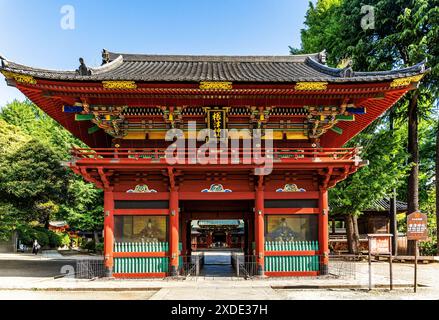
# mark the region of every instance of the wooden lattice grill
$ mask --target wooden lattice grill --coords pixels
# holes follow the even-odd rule
[[[299,116],[306,116],[308,115],[308,111],[306,109],[302,108],[279,107],[278,107],[275,107],[270,111],[270,115],[273,116],[290,116],[294,115]]]
[[[249,116],[251,115],[251,111],[249,108],[245,107],[234,107],[229,110],[228,115],[233,116]]]
[[[203,116],[205,113],[202,107],[187,107],[183,109],[181,113],[184,116]]]
[[[160,109],[156,107],[127,107],[122,113],[123,115],[130,116],[163,116],[163,111]]]

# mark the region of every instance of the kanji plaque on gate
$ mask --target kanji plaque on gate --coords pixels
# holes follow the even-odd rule
[[[410,240],[425,240],[428,238],[427,215],[423,213],[419,212],[415,212],[410,214],[407,216],[407,239]]]
[[[223,138],[225,137],[226,123],[226,111],[223,109],[210,109],[208,110],[207,111],[207,116],[208,128],[212,130],[213,132],[214,137],[218,139]]]

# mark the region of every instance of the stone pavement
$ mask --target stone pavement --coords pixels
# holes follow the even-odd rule
[[[23,294],[23,299],[30,296],[36,299],[43,299],[47,296],[43,292],[52,292],[57,298],[78,297],[90,296],[89,292],[95,292],[96,296],[105,299],[123,299],[127,297],[134,299],[156,299],[160,300],[169,299],[209,299],[228,300],[251,299],[265,300],[274,299],[414,299],[422,298],[429,299],[439,299],[439,263],[419,264],[419,282],[421,286],[417,295],[413,295],[411,287],[413,279],[413,264],[394,263],[394,278],[395,290],[391,292],[385,290],[389,285],[388,270],[388,262],[376,262],[372,264],[373,270],[373,283],[383,289],[368,292],[368,266],[366,262],[355,262],[355,277],[342,277],[328,276],[320,277],[245,279],[241,278],[218,276],[190,277],[186,279],[142,279],[136,280],[106,279],[86,280],[66,278],[54,279],[52,275],[32,276],[32,269],[48,268],[54,263],[64,263],[70,260],[60,260],[34,256],[12,255],[7,256],[0,254],[0,299],[19,297]],[[8,270],[1,265],[12,264]],[[16,271],[12,275],[11,267]],[[30,291],[36,292],[33,296]]]

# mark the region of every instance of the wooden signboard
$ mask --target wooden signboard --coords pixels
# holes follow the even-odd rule
[[[427,215],[423,213],[419,212],[415,212],[410,214],[407,216],[407,240],[427,240],[428,236],[427,217]]]
[[[368,234],[369,240],[369,250],[372,255],[379,255],[381,254],[386,255],[391,254],[391,241],[392,235],[390,234]]]
[[[428,234],[427,215],[420,212],[413,212],[407,216],[407,240],[415,240],[415,257],[414,280],[414,292],[417,293],[417,282],[418,248],[418,241],[427,240],[428,238]]]
[[[393,278],[392,255],[392,240],[393,234],[368,234],[369,254],[368,253],[369,277],[369,290],[372,290],[372,255],[379,256],[384,255],[389,257],[389,272],[390,286],[390,290],[393,290]]]

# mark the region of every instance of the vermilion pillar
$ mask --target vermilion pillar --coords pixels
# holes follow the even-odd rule
[[[265,244],[264,235],[264,191],[259,189],[255,192],[255,246],[257,267],[258,275],[264,275],[264,242]]]
[[[325,189],[321,189],[319,196],[320,209],[319,220],[319,238],[321,259],[320,260],[320,274],[324,275],[328,274],[329,256],[329,250],[328,217],[329,213],[328,204],[328,191]]]
[[[104,261],[106,277],[112,277],[113,265],[113,252],[114,236],[113,232],[114,228],[114,215],[113,217],[114,209],[114,198],[112,190],[105,190],[104,195]]]
[[[247,227],[246,231],[247,239],[247,255],[252,255],[250,256],[256,255],[256,248],[253,248],[253,243],[255,243],[256,232],[255,223],[255,213],[253,216],[248,219],[247,220]],[[255,206],[255,211],[256,209],[256,204]]]
[[[179,207],[178,192],[174,190],[170,192],[169,207],[169,242],[170,269],[170,275],[174,276],[178,275],[179,255]]]
[[[181,235],[182,249],[182,253],[180,253],[184,256],[187,256],[187,250],[188,252],[187,244],[188,240],[187,227],[187,222],[184,216],[183,215],[181,222]]]

